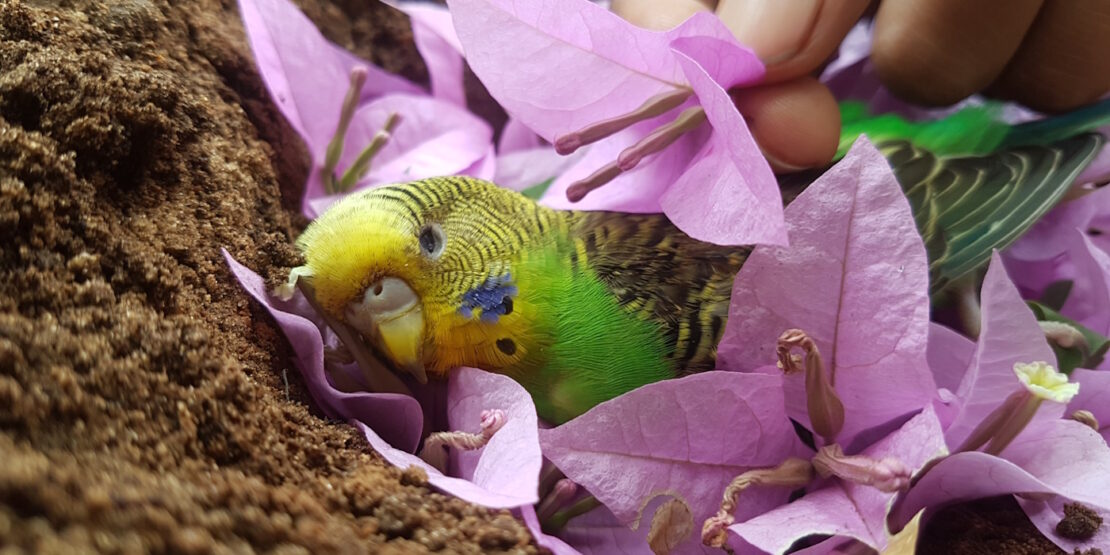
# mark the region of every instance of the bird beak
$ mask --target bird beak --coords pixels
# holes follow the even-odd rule
[[[349,305],[346,312],[347,321],[378,346],[399,369],[409,373],[422,384],[428,383],[423,357],[425,321],[419,297],[402,279],[386,277],[368,287],[362,299]]]

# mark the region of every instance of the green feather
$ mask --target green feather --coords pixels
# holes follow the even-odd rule
[[[532,347],[520,366],[535,369],[517,377],[535,400],[539,416],[556,423],[565,422],[599,403],[646,384],[673,377],[675,373],[666,360],[666,346],[661,332],[655,323],[637,317],[619,304],[618,300],[592,270],[568,263],[567,254],[573,246],[561,241],[526,253],[522,260],[514,265],[514,271],[520,290],[520,302],[543,308],[541,317],[532,330],[537,341],[524,343]]]
[[[999,120],[1004,104],[992,101],[979,105],[966,107],[944,118],[925,121],[909,121],[898,115],[891,113],[871,115],[864,103],[856,101],[845,101],[840,104],[842,131],[835,160],[840,160],[861,134],[866,134],[874,144],[900,140],[910,141],[917,148],[928,151],[938,157],[984,155],[1003,149],[1033,145],[1048,145],[1097,128],[1110,123],[1110,99],[1104,99],[1098,103],[1061,115],[1015,125]]]

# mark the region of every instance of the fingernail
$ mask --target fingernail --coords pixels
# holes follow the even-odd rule
[[[804,166],[787,163],[774,156],[764,149],[760,148],[761,152],[768,161],[775,173],[792,173],[810,169],[811,166]]]
[[[823,0],[721,0],[717,9],[717,14],[740,42],[754,51],[766,65],[774,65],[789,59],[801,50],[811,33]]]

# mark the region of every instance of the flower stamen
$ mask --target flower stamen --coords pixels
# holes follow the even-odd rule
[[[350,71],[349,78],[350,84],[342,104],[336,131],[326,148],[324,163],[321,169],[325,188],[328,194],[337,193],[334,172],[342,154],[346,135],[357,107],[361,92],[368,75],[368,69],[362,66],[357,66]]]
[[[373,158],[386,144],[392,136],[394,130],[401,120],[400,115],[394,112],[388,115],[382,130],[378,131],[340,179],[337,192],[346,192],[359,180],[366,175],[370,168],[370,163]]]
[[[577,202],[584,198],[587,194],[608,183],[620,175],[623,172],[615,161],[602,167],[586,178],[578,181],[569,186],[566,192],[568,200],[572,202]]]
[[[892,457],[887,457],[877,460],[862,456],[847,456],[837,443],[820,448],[812,461],[813,467],[821,478],[835,476],[850,482],[873,487],[886,493],[893,493],[909,487],[913,471],[899,460]]]
[[[956,452],[976,450],[986,442],[985,453],[996,455],[1002,452],[1033,418],[1044,400],[1066,404],[1078,393],[1079,383],[1070,383],[1067,376],[1043,361],[1030,363],[1015,363],[1013,369],[1024,388],[1012,394],[976,427]]]
[[[796,348],[804,351],[805,382],[807,401],[807,409],[813,431],[823,438],[826,444],[832,444],[844,425],[845,413],[843,404],[834,388],[833,376],[826,369],[816,344],[803,330],[791,329],[782,333],[778,340],[776,353],[779,360],[779,366],[788,374],[799,371],[798,358],[790,353]]]
[[[458,431],[438,432],[428,435],[424,442],[424,446],[419,455],[421,459],[442,470],[446,467],[446,448],[451,447],[464,451],[476,450],[485,446],[505,423],[507,417],[501,409],[488,409],[482,411],[480,415],[480,432],[472,433]]]
[[[659,152],[676,141],[684,134],[695,129],[708,119],[703,108],[698,105],[685,110],[669,124],[660,127],[633,145],[627,148],[618,155],[617,163],[622,171],[629,171],[637,166],[644,157]]]
[[[775,468],[750,470],[741,474],[732,480],[724,491],[718,513],[704,522],[702,533],[703,544],[711,547],[722,548],[727,542],[727,528],[734,523],[733,513],[736,509],[740,494],[751,486],[778,487],[800,487],[809,484],[813,477],[813,465],[803,459],[791,457]]]
[[[555,139],[554,145],[556,152],[560,155],[567,155],[584,146],[613,135],[636,123],[661,115],[681,105],[692,94],[692,90],[685,88],[659,94],[648,99],[634,111],[592,124],[580,130],[561,135]]]

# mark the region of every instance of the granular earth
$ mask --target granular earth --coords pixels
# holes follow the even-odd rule
[[[221,247],[275,283],[284,270],[299,263],[290,242],[305,223],[295,212],[309,161],[297,138],[270,102],[250,57],[234,0],[0,0],[0,553],[190,553],[537,552],[527,530],[507,512],[484,510],[429,490],[424,474],[385,465],[355,429],[322,417],[305,392],[283,337],[262,309],[250,301],[225,268]],[[371,0],[297,1],[329,38],[384,67],[420,83],[427,78],[403,16]],[[1013,501],[995,501],[948,509],[929,525],[925,553],[1060,553],[1031,526]],[[479,112],[492,119],[505,117],[487,103]]]
[[[275,276],[298,261],[290,245],[301,223],[292,215],[308,165],[297,139],[272,106],[257,76],[233,0],[163,0],[27,2],[0,0],[0,421],[0,551],[7,553],[195,553],[536,552],[528,531],[508,513],[481,509],[432,491],[421,472],[402,472],[383,463],[354,428],[322,418],[311,405],[283,337],[260,307],[251,303],[229,274],[219,252],[221,247],[264,275]],[[404,17],[374,2],[301,3],[332,39],[418,82],[426,78]]]

